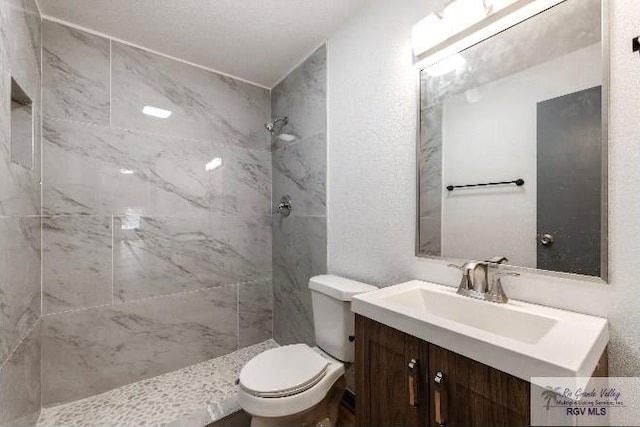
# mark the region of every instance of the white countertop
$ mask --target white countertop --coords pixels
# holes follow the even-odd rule
[[[457,288],[415,280],[355,296],[352,302],[352,311],[366,317],[524,380],[531,382],[533,377],[590,377],[609,341],[608,323],[606,319],[519,301],[511,299],[506,305],[477,300],[456,294]],[[467,321],[470,313],[482,313],[477,322],[487,324],[486,319],[496,313],[519,319],[526,329],[526,319],[542,319],[542,324],[546,325],[543,332],[522,331],[523,339],[518,339],[517,332],[511,325],[497,325],[496,332],[492,332],[490,327],[474,327],[474,321]],[[433,299],[450,303],[445,309],[453,311],[451,315],[440,306],[430,309],[425,304],[420,308],[411,302],[402,304],[396,296],[417,295],[416,290]],[[465,319],[465,323],[452,320],[457,318]],[[464,309],[468,313],[454,313]]]

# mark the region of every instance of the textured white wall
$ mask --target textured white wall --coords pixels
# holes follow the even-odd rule
[[[412,61],[410,34],[411,26],[428,13],[441,0],[371,0],[361,11],[328,40],[328,157],[328,267],[330,272],[381,285],[417,278],[457,286],[459,273],[446,267],[446,262],[420,259],[414,256],[416,206],[415,193],[415,149],[417,117],[417,70]],[[612,373],[620,375],[640,375],[640,277],[638,273],[640,254],[640,128],[640,56],[631,52],[631,39],[640,33],[640,3],[636,0],[607,0],[611,8],[611,89],[609,205],[610,219],[610,285],[604,285],[532,274],[505,281],[506,292],[514,298],[607,317],[611,320],[612,341],[610,347]]]

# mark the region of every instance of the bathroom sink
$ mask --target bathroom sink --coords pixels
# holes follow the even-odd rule
[[[532,381],[532,377],[590,377],[609,339],[606,319],[513,300],[505,304],[500,304],[478,300],[456,294],[456,288],[419,281],[412,281],[355,296],[352,302],[352,311],[374,320],[528,381]]]
[[[480,329],[501,336],[526,343],[535,344],[550,331],[557,321],[553,318],[515,309],[508,305],[489,303],[447,292],[438,292],[422,286],[418,286],[410,289],[394,293],[381,298],[380,301],[393,306],[402,307],[425,316],[437,316],[448,320]]]

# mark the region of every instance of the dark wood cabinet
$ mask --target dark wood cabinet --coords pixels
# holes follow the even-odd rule
[[[529,426],[530,408],[530,387],[529,383],[495,369],[434,345],[429,345],[429,359],[428,378],[434,378],[439,372],[443,373],[442,399],[446,400],[443,410],[447,426],[483,426],[508,427]],[[431,426],[438,426],[435,418],[436,406],[435,399],[431,399]]]
[[[356,425],[361,426],[399,426],[410,427],[427,425],[428,405],[427,388],[424,375],[419,374],[427,368],[428,348],[421,340],[357,315],[356,323]]]
[[[492,427],[514,427],[530,425],[530,386],[528,382],[414,337],[364,317],[356,315],[356,425],[364,427],[403,426]],[[593,376],[607,376],[606,350]]]

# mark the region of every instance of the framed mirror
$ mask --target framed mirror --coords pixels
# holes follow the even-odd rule
[[[417,252],[417,256],[467,260],[484,260],[499,255],[507,256],[510,266],[597,281],[607,281],[607,227],[608,53],[607,0],[565,0],[473,45],[420,69],[420,102],[419,106]]]

